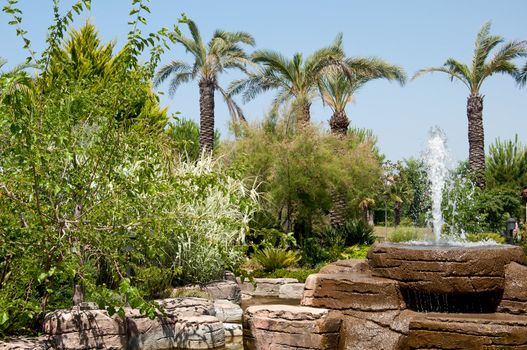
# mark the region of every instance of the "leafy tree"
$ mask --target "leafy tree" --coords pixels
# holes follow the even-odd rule
[[[404,71],[399,67],[388,63],[380,59],[374,58],[357,58],[348,60],[348,64],[353,66],[360,62],[359,68],[352,71],[351,78],[339,72],[333,70],[323,75],[320,81],[322,101],[332,109],[333,114],[329,121],[332,132],[339,135],[346,135],[349,124],[349,120],[346,114],[345,109],[348,103],[352,101],[356,92],[369,81],[379,79],[395,80],[404,85],[406,78]]]
[[[452,58],[448,59],[442,67],[436,67],[419,70],[414,76],[414,78],[429,72],[442,72],[447,74],[453,79],[457,79],[467,86],[470,92],[467,102],[469,157],[470,169],[477,185],[481,187],[485,187],[485,158],[483,116],[483,97],[479,92],[486,78],[498,73],[516,76],[519,70],[513,63],[513,59],[527,55],[527,41],[515,41],[505,42],[503,37],[490,34],[491,23],[487,21],[482,27],[476,36],[475,47],[472,62],[470,66]],[[501,44],[492,58],[487,60],[492,51]]]
[[[212,151],[214,138],[214,91],[220,91],[225,99],[234,120],[244,120],[243,115],[238,107],[218,84],[218,75],[229,69],[235,69],[246,70],[246,65],[250,63],[246,54],[239,44],[246,44],[252,46],[256,43],[250,34],[243,32],[228,32],[220,30],[216,30],[207,46],[203,41],[197,25],[191,19],[186,19],[185,22],[188,26],[192,38],[185,36],[177,31],[173,33],[175,41],[184,46],[186,50],[194,56],[193,65],[180,60],[175,60],[159,69],[154,79],[154,85],[157,86],[171,77],[169,91],[172,97],[180,85],[194,79],[199,79],[200,100],[200,147],[202,151]]]
[[[338,35],[333,43],[329,46],[316,51],[305,59],[301,53],[296,53],[290,60],[274,50],[259,50],[253,53],[251,57],[253,62],[260,64],[259,70],[252,72],[245,78],[232,82],[228,90],[230,95],[242,93],[244,102],[251,100],[261,93],[273,89],[279,90],[274,101],[273,108],[276,109],[288,101],[293,103],[296,119],[300,123],[308,123],[310,119],[310,107],[313,100],[317,95],[319,82],[323,71],[331,66],[341,68],[346,67],[342,45],[342,35]]]
[[[524,146],[518,139],[517,134],[514,141],[509,140],[505,141],[498,139],[489,148],[486,176],[488,187],[505,186],[518,189],[518,194],[522,187],[527,185],[527,146]]]

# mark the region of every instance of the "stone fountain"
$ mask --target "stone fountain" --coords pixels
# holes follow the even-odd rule
[[[527,273],[526,258],[521,248],[509,245],[497,245],[476,247],[415,245],[380,243],[370,249],[368,259],[340,261],[326,266],[317,274],[309,276],[305,288],[301,306],[256,306],[248,308],[244,316],[245,349],[455,349],[527,349]]]
[[[379,243],[370,248],[367,259],[338,261],[325,267],[307,279],[301,306],[254,306],[247,309],[244,315],[244,349],[326,349],[353,350],[432,349],[527,349],[527,261],[522,248],[513,245],[483,244],[468,244],[440,241],[442,223],[441,210],[442,191],[447,173],[444,134],[434,129],[429,142],[429,154],[427,161],[433,194],[432,220],[436,237],[435,242],[412,242],[407,244]]]

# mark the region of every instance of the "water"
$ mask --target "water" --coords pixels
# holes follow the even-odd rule
[[[444,222],[442,214],[441,207],[443,196],[443,190],[448,174],[448,168],[447,164],[449,159],[446,144],[446,138],[444,132],[438,127],[434,127],[430,132],[430,136],[428,142],[428,146],[425,158],[425,163],[427,167],[427,171],[431,186],[432,210],[432,222],[433,230],[436,242],[440,240],[442,227]]]

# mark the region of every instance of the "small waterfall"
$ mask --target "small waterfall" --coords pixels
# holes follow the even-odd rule
[[[448,174],[448,170],[447,163],[449,159],[446,144],[446,138],[444,132],[438,127],[433,127],[430,132],[430,136],[428,140],[428,147],[425,158],[425,163],[427,167],[428,176],[431,184],[432,208],[432,220],[433,230],[436,242],[440,240],[442,227],[444,222],[442,215],[441,207],[443,195],[443,190]]]

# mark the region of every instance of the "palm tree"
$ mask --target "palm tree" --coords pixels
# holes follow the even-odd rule
[[[512,41],[504,43],[504,38],[500,36],[490,35],[491,23],[487,22],[482,27],[476,37],[473,59],[470,66],[452,58],[448,59],[443,66],[423,69],[418,71],[413,78],[431,72],[442,72],[448,74],[452,80],[457,79],[467,86],[470,91],[467,104],[469,155],[469,167],[476,184],[480,187],[485,187],[485,161],[484,134],[482,113],[483,109],[483,96],[479,94],[481,87],[486,78],[494,74],[499,73],[517,76],[518,70],[511,60],[527,55],[527,41]],[[492,58],[487,60],[492,50],[500,44],[502,44]]]
[[[154,83],[156,87],[171,76],[169,93],[172,97],[180,85],[194,79],[199,78],[200,104],[200,147],[201,151],[211,152],[213,148],[214,136],[214,93],[217,89],[222,93],[233,118],[244,121],[243,115],[240,110],[218,83],[218,75],[228,69],[239,69],[245,72],[247,64],[252,64],[244,51],[239,45],[240,43],[254,46],[255,42],[250,34],[243,32],[229,32],[218,30],[214,33],[208,45],[204,44],[197,26],[192,20],[186,20],[190,32],[191,39],[178,32],[174,33],[175,40],[185,47],[186,51],[191,53],[194,57],[194,62],[190,64],[180,60],[175,60],[164,66],[158,71],[154,79]]]
[[[232,82],[228,90],[230,95],[238,94],[243,92],[243,101],[247,102],[263,92],[273,89],[278,89],[273,105],[274,110],[286,103],[292,102],[297,120],[301,124],[310,122],[310,107],[313,100],[318,95],[318,85],[322,72],[329,67],[335,67],[346,70],[344,54],[342,47],[342,37],[340,33],[331,45],[316,51],[304,60],[302,53],[297,53],[290,59],[275,51],[267,50],[259,50],[252,54],[252,61],[261,65],[257,71],[251,73],[245,78]]]
[[[526,62],[523,68],[519,73],[517,76],[517,82],[521,85],[519,86],[524,86],[527,82],[527,62]]]
[[[350,123],[345,111],[347,104],[352,101],[355,93],[366,83],[372,80],[383,78],[392,81],[398,81],[402,86],[406,81],[406,76],[403,69],[397,66],[388,63],[380,59],[374,58],[355,58],[346,60],[349,67],[356,67],[352,72],[351,78],[333,70],[323,75],[320,86],[322,99],[324,103],[332,109],[333,114],[329,122],[333,134],[340,135],[346,135],[349,124]]]

